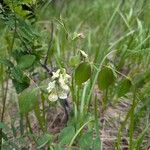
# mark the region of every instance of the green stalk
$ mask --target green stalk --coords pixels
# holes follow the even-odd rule
[[[97,113],[98,111],[98,106],[97,108],[98,104],[98,101],[97,96],[96,94],[94,101],[94,113],[95,121],[95,125],[96,135],[100,140],[101,149],[99,150],[102,150],[102,143],[101,138],[99,132],[100,127],[100,123],[99,118]]]
[[[44,116],[41,116],[40,107],[39,109],[39,104],[37,103],[34,110],[36,117],[39,123],[40,127],[44,133],[45,130],[44,125]]]
[[[127,122],[130,117],[132,112],[135,108],[137,105],[139,101],[140,100],[136,101],[135,100],[133,107],[132,105],[129,111],[128,111],[126,116],[120,127],[118,131],[118,137],[117,135],[118,139],[117,137],[117,143],[116,148],[117,150],[121,150],[120,146],[121,140],[121,134],[123,129],[124,129]],[[135,94],[135,96],[136,96],[136,95]]]
[[[44,102],[45,102],[43,94],[41,95],[42,103],[42,107],[43,117],[42,115],[43,119],[43,124],[45,128],[46,131],[47,129],[47,125],[46,122],[47,124],[46,120],[45,115],[46,117],[45,112],[45,107]]]
[[[96,106],[98,106],[97,101],[97,96],[95,96],[94,105],[94,113],[95,121],[95,125],[97,137],[99,136],[99,124],[97,111],[98,107]]]
[[[33,136],[32,136],[35,143],[37,143],[35,137],[34,137],[32,127],[27,113],[25,117],[26,117],[26,122],[27,126],[29,129],[30,134],[33,135]],[[28,130],[27,129],[27,131],[28,131]],[[30,140],[30,137],[29,138]]]
[[[79,110],[80,98],[80,92],[81,86],[78,86],[77,89],[77,103],[76,101],[77,105],[77,109]]]
[[[33,133],[33,132],[30,121],[27,113],[25,117],[26,117],[27,128],[28,126],[29,129],[29,131],[32,135]]]
[[[73,103],[74,102],[76,102],[75,87],[74,80],[74,74],[72,74],[71,86],[70,90],[71,88],[71,94]]]
[[[104,100],[103,105],[104,103],[103,109],[106,110],[108,102],[108,87],[105,91],[105,96],[103,100]]]
[[[121,137],[121,133],[124,128],[126,124],[128,119],[129,119],[132,107],[128,112],[124,120],[121,125],[120,129],[119,127],[118,135],[116,149],[118,150],[122,150],[120,149]]]
[[[77,106],[75,102],[74,105],[74,116],[75,120],[74,123],[75,129],[75,133],[77,130],[77,128],[78,116]]]
[[[93,121],[93,119],[92,119],[88,121],[80,127],[72,139],[68,147],[68,150],[71,150],[71,147],[74,142],[76,138],[82,130],[89,122]]]
[[[129,149],[132,150],[134,149],[133,143],[133,139],[134,127],[134,113],[136,102],[135,104],[136,96],[136,92],[134,89],[133,95],[133,99],[131,111],[130,117],[130,121],[129,134]]]
[[[1,119],[0,121],[3,122],[4,120],[4,116],[6,108],[7,92],[8,92],[8,79],[6,82],[6,87],[4,91],[4,82],[2,81],[3,82],[2,85],[2,92],[3,90],[2,99],[2,106]],[[1,150],[2,146],[2,138],[3,132],[1,128],[0,131],[0,150]]]
[[[19,121],[20,127],[20,133],[22,137],[24,133],[24,128],[23,119],[24,119],[22,114],[20,114],[20,123]]]
[[[86,100],[85,102],[86,98],[85,100],[86,95],[86,91],[88,87],[88,84],[86,84],[83,89],[82,94],[81,101],[80,112],[81,118],[84,117],[86,104]]]

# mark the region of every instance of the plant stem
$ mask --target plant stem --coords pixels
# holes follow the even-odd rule
[[[131,111],[130,117],[130,121],[129,134],[129,149],[132,150],[134,149],[133,144],[133,140],[134,126],[134,112],[135,106],[136,102],[135,104],[136,97],[136,93],[135,88],[133,94],[133,99]]]
[[[103,99],[103,110],[106,110],[108,102],[108,87],[105,91],[105,95]]]
[[[127,113],[127,114],[119,129],[118,131],[118,135],[116,148],[118,150],[122,149],[120,147],[121,137],[121,133],[126,124],[128,119],[129,119],[132,112],[135,108],[137,105],[139,101],[138,99],[138,101],[134,101],[134,105],[132,105],[128,112]],[[136,96],[135,94],[134,96]]]
[[[26,118],[26,122],[29,129],[29,131],[32,135],[33,133],[33,132],[30,121],[27,113]]]
[[[89,123],[93,121],[93,119],[89,120],[80,127],[77,131],[73,138],[72,138],[70,143],[68,147],[68,150],[71,150],[71,147],[76,138],[85,126]]]
[[[34,138],[33,132],[30,121],[28,115],[28,114],[24,117],[26,117],[26,122],[29,129],[29,131],[31,134],[32,135],[33,135],[33,139],[35,143],[37,143],[35,137]]]
[[[79,87],[78,85],[77,90],[77,97],[76,101],[77,105],[77,109],[79,110],[79,105],[80,93],[81,86]]]
[[[35,110],[34,108],[35,115],[39,123],[40,127],[44,133],[45,128],[44,127],[44,123],[43,116],[41,116],[40,108],[39,107],[39,103],[35,105]]]
[[[97,102],[98,98],[97,100],[97,95],[95,95],[94,104],[94,111],[95,121],[95,125],[97,137],[99,137],[99,129],[98,116],[97,111],[98,107],[96,106],[98,106]]]
[[[45,109],[44,100],[45,102],[43,94],[41,94],[42,103],[42,107],[43,117],[43,121],[45,130],[47,130],[47,126],[45,116]]]
[[[6,87],[4,92],[4,84],[3,86],[4,82],[3,82],[2,86],[2,90],[4,93],[2,95],[2,109],[1,118],[1,122],[5,121],[4,120],[4,116],[6,107],[6,103],[8,88],[8,79],[6,82]],[[3,132],[1,128],[0,131],[0,150],[1,150],[2,146],[2,132]]]

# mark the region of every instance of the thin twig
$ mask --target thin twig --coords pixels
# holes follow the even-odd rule
[[[48,67],[47,65],[43,64],[40,62],[38,63],[40,64],[42,68],[44,68],[50,76],[52,76],[52,72]]]
[[[66,120],[65,121],[67,122],[69,118],[69,110],[67,109],[70,109],[69,103],[68,103],[67,99],[64,99],[60,101],[61,104],[64,110],[65,115],[66,119],[65,117]]]

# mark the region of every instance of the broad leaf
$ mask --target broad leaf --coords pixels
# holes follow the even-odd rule
[[[115,82],[116,77],[113,71],[110,67],[104,67],[104,69],[103,67],[99,73],[97,82],[98,84],[99,89],[101,90],[105,90],[106,89]]]
[[[29,69],[27,68],[31,67],[34,62],[36,58],[34,55],[23,55],[23,57],[22,55],[18,61],[18,67],[21,69]]]
[[[76,67],[75,74],[75,80],[76,84],[80,86],[81,84],[82,86],[82,83],[86,82],[91,76],[91,65],[87,62],[82,62],[82,64],[81,62],[77,68]]]
[[[69,127],[64,128],[61,132],[59,136],[59,140],[61,144],[69,144],[71,140],[75,134],[75,130],[73,126],[67,126]]]
[[[15,80],[12,80],[12,81],[17,93],[19,94],[20,93],[24,90],[29,87],[30,83],[30,80],[27,78],[26,80],[28,81],[21,83]]]
[[[122,97],[123,96],[129,92],[132,85],[132,83],[130,79],[126,78],[121,81],[120,82],[118,86],[118,97]]]
[[[37,88],[28,88],[24,90],[19,96],[19,103],[20,113],[22,114],[26,114],[34,109],[37,103],[38,103],[39,95],[39,89]]]
[[[17,81],[18,82],[23,83],[24,82],[24,78],[25,76],[21,70],[19,70],[21,69],[17,67],[13,67],[11,70],[11,78]]]
[[[28,87],[29,87],[30,83],[30,79],[25,75],[23,73],[20,69],[21,68],[15,67],[14,66],[11,70],[11,76],[13,84],[17,92],[18,93],[22,92],[22,91]]]
[[[92,146],[92,142],[91,142],[93,139],[93,131],[91,131],[89,132],[84,134],[81,138],[79,142],[80,144],[81,149],[88,149]]]

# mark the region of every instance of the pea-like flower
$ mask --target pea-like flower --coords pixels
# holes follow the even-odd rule
[[[79,51],[82,56],[82,57],[87,58],[88,58],[88,56],[83,50],[79,50]]]
[[[57,101],[59,99],[66,99],[68,94],[70,90],[69,85],[69,80],[71,77],[67,74],[65,69],[59,69],[55,72],[53,72],[53,74],[51,78],[51,83],[50,81],[47,88],[49,95],[48,99],[51,101]]]

